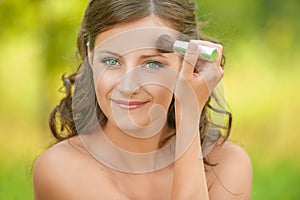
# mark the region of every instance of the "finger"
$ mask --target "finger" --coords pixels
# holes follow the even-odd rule
[[[220,44],[215,43],[207,41],[199,40],[191,40],[191,42],[198,44],[196,45],[201,45],[209,47],[216,48],[218,52],[218,55],[214,63],[218,66],[222,65],[221,64],[222,57],[223,51],[223,46]]]
[[[208,63],[212,63],[210,59],[205,57],[201,56],[201,53],[198,58],[197,62],[195,66],[194,73],[198,74],[198,73],[202,71],[207,64]]]
[[[224,74],[222,68],[220,67],[216,67],[214,63],[208,63],[204,68],[199,74],[202,78],[202,79],[206,85],[210,93],[212,92],[215,87],[222,78]]]
[[[199,51],[198,46],[197,44],[191,42],[189,45],[187,50],[185,54],[182,66],[181,72],[180,72],[183,77],[188,78],[189,78],[193,76],[194,68],[198,60],[199,55]]]

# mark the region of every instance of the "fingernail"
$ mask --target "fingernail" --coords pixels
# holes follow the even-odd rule
[[[190,42],[188,48],[189,51],[197,51],[198,49],[198,45],[192,42]]]
[[[224,71],[222,67],[220,65],[219,69],[220,69],[221,76],[224,76]]]

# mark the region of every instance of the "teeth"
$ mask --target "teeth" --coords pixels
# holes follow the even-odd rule
[[[130,105],[118,104],[120,107],[125,108],[135,108],[139,106],[137,105]]]
[[[120,107],[120,108],[127,109],[133,109],[141,107],[146,103],[139,102],[135,103],[133,102],[125,103],[116,101],[112,101]]]

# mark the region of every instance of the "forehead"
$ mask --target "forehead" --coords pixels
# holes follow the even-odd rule
[[[115,26],[112,28],[100,33],[96,36],[95,43],[95,51],[110,51],[115,52],[121,55],[133,51],[143,49],[151,49],[156,48],[156,42],[160,35],[165,34],[173,35],[175,38],[179,34],[178,32],[166,25],[160,20],[157,20],[157,18],[143,18],[145,19],[138,20],[134,22],[126,23]]]

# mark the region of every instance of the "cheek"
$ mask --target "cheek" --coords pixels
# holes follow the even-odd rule
[[[174,53],[171,55],[170,56],[169,60],[173,61],[172,62],[170,66],[172,69],[173,70],[178,73],[179,73],[182,66],[183,58],[183,56],[182,55],[178,55]]]
[[[110,107],[108,99],[115,86],[116,82],[115,84],[114,78],[113,78],[106,74],[102,74],[104,75],[100,78],[94,77],[94,84],[96,89],[96,93],[97,101],[102,111],[107,115],[108,109]]]
[[[97,88],[96,91],[97,95],[101,95],[102,96],[106,93],[114,89],[115,85],[116,86],[123,74],[123,72],[119,70],[111,70],[105,69],[105,67],[99,65],[93,68],[93,76],[95,88]]]
[[[157,85],[153,86],[149,86],[148,88],[144,88],[150,93],[151,93],[155,104],[159,104],[163,106],[166,110],[168,109],[171,102],[173,96],[173,92],[168,89],[165,87]]]

